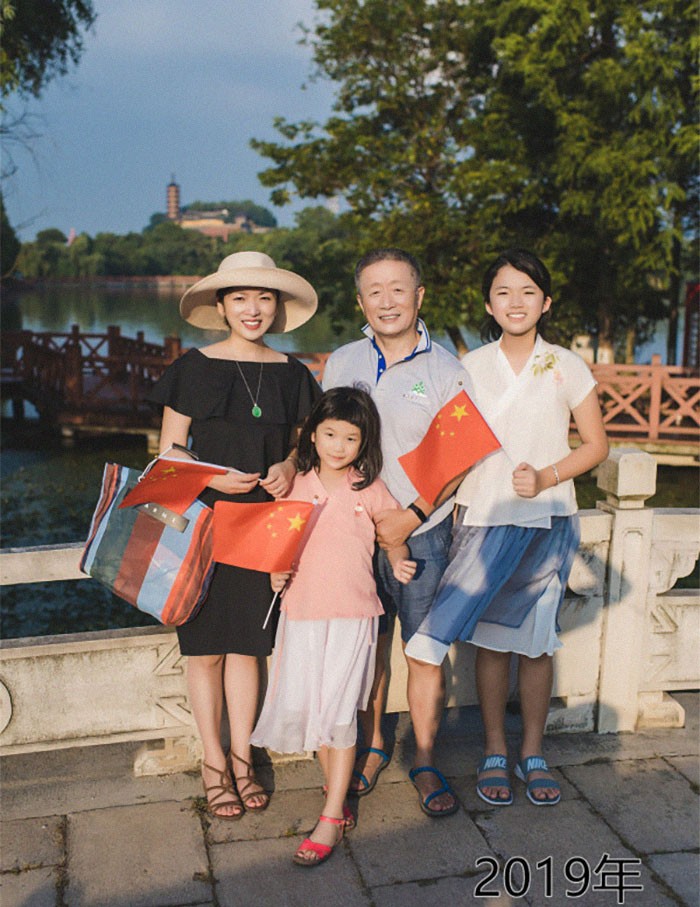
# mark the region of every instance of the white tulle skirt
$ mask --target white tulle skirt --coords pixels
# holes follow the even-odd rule
[[[267,690],[261,715],[251,737],[251,744],[282,753],[299,753],[318,750],[322,745],[342,749],[355,745],[357,736],[357,711],[366,708],[374,677],[378,618],[317,620],[288,620],[283,610],[278,625]]]

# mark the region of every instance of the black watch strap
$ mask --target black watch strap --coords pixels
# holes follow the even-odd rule
[[[410,510],[417,516],[421,523],[427,522],[428,516],[414,503],[410,503],[406,509]]]

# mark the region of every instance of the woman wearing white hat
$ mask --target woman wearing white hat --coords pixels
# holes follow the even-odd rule
[[[307,321],[317,309],[317,296],[311,285],[297,274],[276,267],[271,257],[259,252],[237,252],[224,259],[216,272],[195,283],[181,298],[180,314],[191,324],[204,329],[229,330],[228,338],[199,349],[191,349],[171,365],[152,390],[149,398],[164,406],[160,445],[162,451],[174,444],[186,445],[191,436],[193,449],[201,459],[236,469],[213,479],[201,497],[210,506],[217,500],[259,502],[285,495],[297,470],[291,458],[294,427],[304,419],[321,390],[304,364],[265,345],[265,334],[290,331]],[[254,776],[249,740],[256,715],[259,690],[259,658],[271,653],[273,626],[262,629],[271,594],[269,575],[218,563],[206,601],[195,618],[177,629],[182,654],[188,656],[188,688],[191,708],[203,742],[202,773],[210,814],[223,819],[240,819],[245,810],[265,810],[270,798]],[[225,703],[231,731],[230,765],[221,745],[221,722]]]

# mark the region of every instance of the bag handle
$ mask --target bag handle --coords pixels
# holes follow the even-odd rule
[[[148,463],[139,477],[138,482],[142,481],[148,473],[154,466],[161,456],[162,457],[172,450],[177,450],[185,453],[190,456],[193,460],[197,461],[201,459],[194,451],[187,447],[178,443],[172,442],[167,449],[160,453]]]

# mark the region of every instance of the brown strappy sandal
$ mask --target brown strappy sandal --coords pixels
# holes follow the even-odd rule
[[[221,771],[203,762],[202,767],[219,775],[219,783],[207,786],[202,775],[203,784],[207,801],[207,811],[212,817],[227,821],[241,820],[245,812],[244,802],[234,788],[227,770]],[[230,815],[223,814],[217,810],[230,806],[240,810]],[[209,794],[213,791],[220,791],[210,798]],[[223,796],[230,798],[222,800]]]
[[[230,755],[231,761],[232,775],[234,779],[238,793],[246,809],[252,811],[263,811],[269,806],[270,800],[270,794],[265,790],[257,779],[254,772],[253,765],[232,752]],[[233,764],[234,759],[244,764],[247,768],[246,774],[241,776],[236,776]],[[249,801],[253,798],[264,798],[264,803],[261,805],[251,805]],[[260,788],[260,790],[249,791],[250,786],[255,786]]]

